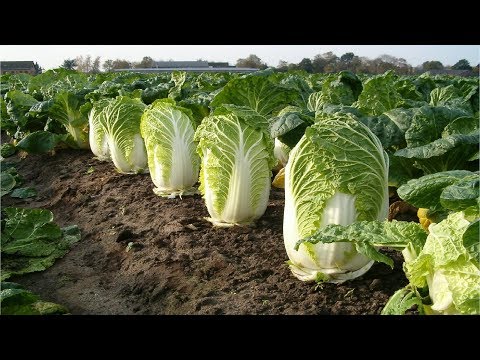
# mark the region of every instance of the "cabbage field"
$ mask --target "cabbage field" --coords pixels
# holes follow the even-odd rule
[[[33,77],[25,74],[1,76],[1,314],[386,314],[480,314],[479,79],[424,74],[420,76],[398,76],[390,71],[378,76],[356,75],[349,72],[322,74],[265,70],[250,74],[172,72],[156,74],[122,73],[85,74],[58,68]]]

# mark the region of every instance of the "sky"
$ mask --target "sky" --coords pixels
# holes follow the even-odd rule
[[[416,66],[430,60],[437,60],[446,65],[452,65],[461,59],[467,59],[472,66],[480,62],[480,45],[337,45],[195,45],[0,45],[0,61],[33,60],[46,70],[60,66],[65,59],[71,59],[81,55],[101,56],[101,63],[108,59],[125,59],[129,61],[139,61],[145,56],[149,56],[156,60],[174,60],[181,61],[201,59],[211,61],[227,61],[233,66],[239,58],[244,58],[251,54],[255,54],[270,66],[276,67],[281,59],[291,63],[298,63],[304,58],[312,58],[316,55],[331,51],[339,56],[347,52],[352,52],[359,56],[364,56],[372,59],[384,54],[406,59],[409,64]]]

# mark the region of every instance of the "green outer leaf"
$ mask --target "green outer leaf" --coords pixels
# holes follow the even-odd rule
[[[415,109],[395,108],[383,114],[390,118],[397,126],[403,134],[410,128],[414,114],[419,110]]]
[[[37,192],[35,188],[30,187],[27,187],[23,188],[18,188],[12,191],[13,192],[9,195],[14,198],[19,198],[23,199],[31,197],[35,197],[37,194]]]
[[[381,315],[405,315],[407,311],[411,310],[413,306],[418,306],[416,308],[420,315],[424,315],[425,313],[424,307],[421,299],[411,288],[408,284],[406,287],[396,291],[390,298],[382,310]]]
[[[12,121],[23,131],[29,120],[29,119],[26,115],[31,107],[39,102],[35,98],[28,94],[26,94],[19,90],[12,90],[6,93],[5,97],[7,113]]]
[[[431,91],[430,96],[430,104],[434,106],[444,106],[460,108],[465,110],[471,113],[471,107],[469,102],[469,98],[464,98],[462,93],[452,84],[445,87],[436,88]]]
[[[171,81],[175,84],[169,91],[168,98],[175,100],[181,100],[182,94],[182,87],[184,86],[186,79],[186,72],[182,71],[173,71],[171,75]]]
[[[268,116],[274,111],[291,103],[296,96],[295,91],[272,83],[267,77],[255,76],[257,77],[250,76],[250,77],[231,79],[224,87],[214,98],[211,103],[211,107],[215,108],[225,104],[231,104],[241,106],[246,106],[254,110],[262,116]]]
[[[16,183],[14,176],[6,172],[1,172],[0,177],[1,175],[1,196],[3,196],[8,193],[15,187]]]
[[[18,275],[37,271],[41,271],[53,265],[56,259],[63,256],[68,252],[71,245],[80,240],[80,231],[76,225],[61,229],[53,222],[53,215],[50,211],[43,209],[25,209],[8,207],[4,209],[6,217],[5,224],[1,239],[2,243],[2,263],[1,280],[6,279],[13,275]]]
[[[417,89],[411,78],[407,79],[403,78],[405,79],[399,79],[396,83],[395,85],[398,92],[402,97],[402,98],[406,100],[419,101],[424,101],[424,98],[422,94]]]
[[[398,249],[402,249],[411,243],[419,252],[426,240],[427,234],[418,223],[408,222],[404,222],[393,220],[392,222],[375,220],[373,221],[360,221],[346,226],[331,224],[319,229],[312,235],[297,242],[294,249],[298,250],[300,244],[305,243],[317,244],[318,243],[349,242],[355,244],[357,251],[363,254],[373,260],[382,262],[393,267],[393,261],[375,249],[375,246],[384,246]]]
[[[307,112],[303,109],[291,106],[290,106],[283,109],[278,115],[270,120],[270,134],[272,138],[278,138],[292,149],[297,144],[305,132],[305,130],[308,126],[313,124],[315,120],[312,113]]]
[[[312,112],[307,112],[303,109],[296,107],[292,106],[288,106],[282,110],[278,115],[274,117],[269,120],[270,124],[270,133],[272,138],[275,138],[285,134],[298,126],[302,124],[306,124],[311,125],[315,122],[315,119]]]
[[[215,109],[213,115],[227,115],[232,113],[243,120],[247,125],[255,129],[266,131],[269,125],[269,122],[266,117],[260,114],[256,111],[246,106],[241,106],[230,104],[224,104],[219,107]]]
[[[388,148],[393,146],[400,147],[405,145],[405,141],[403,132],[397,126],[389,117],[384,115],[381,115],[377,117],[360,117],[359,120],[369,128],[380,140],[384,148]]]
[[[440,200],[441,195],[445,188],[465,178],[468,178],[474,174],[466,170],[451,170],[423,176],[417,179],[413,179],[404,184],[397,189],[397,194],[401,199],[418,208],[428,208],[435,211],[443,209]]]
[[[180,106],[188,109],[192,112],[192,116],[195,121],[195,126],[198,126],[204,118],[210,114],[210,107],[209,109],[210,100],[206,98],[209,97],[209,94],[203,93],[197,93],[196,96],[187,98],[182,100],[177,104]]]
[[[476,263],[478,267],[480,263],[480,221],[478,218],[468,226],[464,233],[462,238],[463,244],[466,249],[471,257]]]
[[[57,144],[61,141],[66,140],[65,136],[55,134],[45,131],[36,131],[26,136],[17,144],[16,148],[32,153],[44,153],[54,149]]]
[[[478,147],[474,146],[479,144],[479,139],[477,135],[470,135],[454,134],[456,135],[451,135],[444,138],[438,139],[428,144],[417,147],[410,147],[398,150],[395,154],[395,156],[410,158],[429,159],[442,156],[453,149],[465,145],[473,145],[468,147],[464,146],[464,147],[467,152],[462,152],[467,154],[467,159],[461,159],[464,163],[472,153],[473,154]],[[434,161],[435,159],[429,160]]]
[[[309,95],[314,92],[311,86],[308,82],[304,75],[296,74],[289,74],[279,82],[280,85],[286,88],[294,90],[297,96],[296,100],[293,101],[298,107],[306,108],[308,103]],[[272,77],[269,77],[270,80],[273,81]]]
[[[433,142],[442,137],[442,133],[445,127],[456,119],[469,115],[460,109],[453,109],[445,107],[440,107],[425,106],[414,110],[412,119],[409,127],[405,134],[405,138],[408,148],[413,148],[423,146]]]
[[[366,257],[375,261],[384,263],[389,266],[393,269],[394,265],[393,260],[389,257],[383,254],[376,250],[374,246],[373,246],[367,242],[356,242],[355,245],[356,251],[361,254],[365,255]]]
[[[404,184],[410,180],[420,177],[423,173],[421,170],[414,166],[414,160],[406,158],[394,156],[390,151],[386,151],[389,157],[389,186],[397,187],[397,188]]]
[[[341,106],[350,106],[357,100],[363,88],[362,84],[355,74],[345,71],[343,71],[337,74],[328,75],[323,79],[321,91],[310,94],[307,104],[308,110],[315,112],[317,115],[325,111],[325,108],[338,105]]]
[[[20,284],[6,282],[2,282],[1,285],[0,297],[1,305],[1,315],[45,315],[64,314],[69,313],[67,309],[61,305],[48,302],[41,301],[38,296],[25,289]]]
[[[2,282],[2,289],[0,293],[0,298],[2,310],[2,314],[9,314],[4,312],[4,309],[16,305],[27,305],[32,303],[38,300],[38,296],[25,289],[17,287],[4,288]]]
[[[0,149],[0,155],[4,158],[10,157],[10,156],[14,155],[16,151],[16,147],[12,144],[8,143],[6,143],[2,145]]]
[[[3,254],[17,254],[23,256],[47,256],[53,253],[56,248],[55,240],[60,238],[62,234],[60,229],[56,224],[52,223],[53,219],[53,215],[50,211],[43,209],[30,209],[6,208],[5,211],[7,218],[5,224],[4,233],[9,237],[9,241],[2,241],[2,248],[1,250]]]
[[[480,178],[478,173],[466,177],[445,188],[440,195],[440,203],[444,208],[455,211],[462,211],[470,207],[477,208],[477,214],[480,207]]]
[[[386,74],[374,76],[365,81],[363,85],[363,90],[359,96],[356,106],[365,113],[369,115],[377,116],[402,105],[403,99],[396,89],[395,82],[397,77],[392,70],[385,73]]]
[[[88,117],[80,111],[81,104],[83,105],[79,97],[68,91],[64,91],[57,94],[54,99],[54,103],[49,111],[50,116],[61,123],[73,138],[74,142],[72,143],[75,147],[83,149],[89,149],[87,126],[88,126]]]
[[[454,120],[447,125],[445,127],[440,136],[445,137],[452,135],[479,135],[479,129],[478,118],[473,117],[469,117],[463,116],[464,117],[459,117]]]
[[[309,95],[307,106],[308,110],[317,113],[315,114],[322,112],[322,111],[324,104],[321,91],[319,91],[313,93]]]

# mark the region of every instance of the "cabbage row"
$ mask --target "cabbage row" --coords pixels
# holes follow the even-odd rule
[[[479,80],[446,76],[398,76],[391,72],[371,77],[359,76],[346,71],[334,74],[279,73],[268,69],[249,75],[175,72],[168,74],[107,73],[89,76],[67,70],[51,70],[35,77],[22,74],[1,76],[1,126],[15,141],[2,147],[2,155],[16,151],[45,152],[60,146],[91,150],[98,159],[112,162],[119,173],[132,174],[149,172],[157,195],[166,197],[185,196],[201,192],[210,215],[208,219],[216,226],[250,225],[263,215],[267,207],[273,169],[281,169],[273,184],[285,188],[284,241],[292,274],[302,281],[342,282],[361,276],[377,261],[393,266],[393,261],[377,249],[388,246],[402,252],[409,285],[395,294],[384,309],[384,314],[401,314],[416,308],[420,313],[479,314],[480,282],[478,232],[480,199],[479,192]],[[419,209],[420,224],[387,220],[389,188],[397,188],[401,198]]]

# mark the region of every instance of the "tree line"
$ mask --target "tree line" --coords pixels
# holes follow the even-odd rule
[[[397,74],[404,75],[410,75],[422,73],[431,70],[467,70],[472,72],[478,74],[479,65],[472,67],[466,59],[461,59],[452,66],[444,65],[438,60],[427,61],[420,65],[415,67],[411,65],[403,58],[399,58],[391,55],[385,54],[373,59],[358,56],[351,52],[347,52],[339,57],[332,52],[326,52],[326,53],[315,55],[313,59],[307,58],[302,59],[298,64],[288,62],[281,60],[276,69],[280,71],[299,70],[303,70],[309,73],[330,73],[345,70],[351,71],[355,73],[374,74],[382,74],[388,70],[394,70]],[[263,69],[268,67],[257,55],[251,55],[244,59],[238,59],[236,66]]]
[[[302,70],[308,73],[330,73],[345,70],[351,71],[355,73],[374,74],[381,74],[388,70],[393,70],[400,75],[410,75],[422,73],[431,70],[466,70],[478,75],[479,71],[479,65],[473,66],[465,59],[461,59],[452,66],[443,64],[437,60],[427,61],[418,66],[414,67],[408,63],[405,59],[386,54],[381,55],[373,59],[356,55],[352,52],[347,52],[339,57],[331,51],[326,53],[315,55],[313,59],[307,58],[302,59],[298,64],[288,62],[281,60],[276,68],[279,71],[283,72],[291,70]],[[155,62],[151,56],[144,56],[141,61],[136,62],[123,59],[110,59],[106,60],[101,64],[100,57],[94,57],[88,56],[79,56],[74,59],[65,59],[61,67],[68,69],[74,69],[81,72],[92,73],[99,73],[103,67],[103,71],[108,72],[119,69],[149,68],[154,67]],[[247,57],[238,59],[236,63],[236,67],[241,67],[265,69],[269,66],[256,55],[252,54]]]

